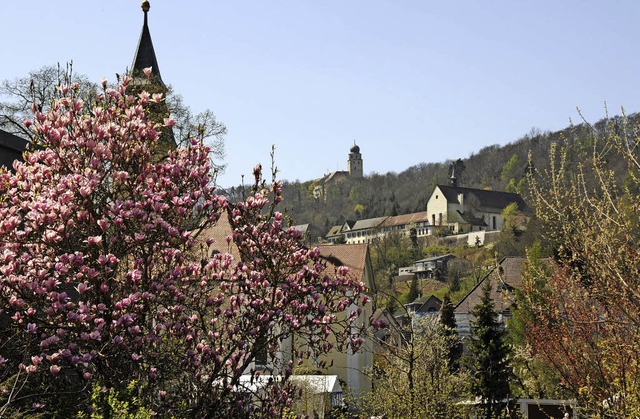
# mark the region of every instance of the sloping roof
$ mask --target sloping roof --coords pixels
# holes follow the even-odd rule
[[[378,218],[373,218],[361,220],[357,220],[351,229],[352,231],[357,230],[361,230],[375,228],[382,226],[380,225],[389,217],[376,217]]]
[[[337,268],[341,266],[346,266],[349,270],[349,274],[352,278],[363,281],[368,288],[374,284],[368,283],[373,279],[365,278],[366,267],[368,262],[368,244],[320,244],[318,248],[322,257],[328,264],[326,273],[330,273]]]
[[[394,216],[390,216],[386,219],[382,225],[384,227],[390,227],[402,225],[406,225],[421,222],[429,221],[428,214],[425,210],[424,212],[420,212],[400,215]]]
[[[349,267],[349,275],[353,278],[365,282],[366,287],[371,287],[370,279],[365,277],[366,268],[368,261],[368,244],[341,244],[327,245],[323,244],[318,246],[322,259],[327,262],[327,268],[326,272],[330,274],[341,266]],[[217,224],[202,232],[201,239],[204,243],[208,238],[213,240],[211,247],[212,251],[231,254],[235,260],[240,260],[240,254],[238,248],[232,241],[228,243],[227,239],[231,234],[231,227],[225,213],[223,213],[217,223]]]
[[[448,185],[436,185],[442,192],[448,202],[454,202],[459,203],[458,199],[458,195],[462,193],[465,197],[465,201],[471,195],[477,198],[481,208],[486,209],[498,209],[502,210],[512,203],[516,203],[521,211],[525,210],[526,204],[520,195],[516,193],[461,187],[456,187]]]
[[[457,211],[461,218],[467,223],[473,226],[488,226],[484,220],[485,219],[481,216],[475,216],[469,212],[464,212],[457,210],[459,211]]]
[[[5,166],[11,169],[15,160],[22,160],[22,154],[26,149],[29,142],[26,140],[13,134],[0,129],[0,165]]]
[[[330,173],[326,175],[322,178],[318,180],[321,183],[326,184],[334,182],[343,181],[349,178],[349,172],[347,171],[336,171]]]
[[[292,227],[294,228],[298,231],[303,234],[306,234],[308,231],[310,226],[311,225],[307,223],[307,224],[296,225]]]
[[[500,263],[498,267],[494,267],[458,304],[453,311],[456,313],[468,313],[481,302],[483,292],[482,290],[487,280],[492,282],[491,298],[495,305],[495,312],[501,313],[509,310],[515,299],[514,290],[522,287],[522,269],[527,259],[523,257],[506,257]]]
[[[331,228],[325,237],[329,238],[332,237],[340,235],[342,229],[342,225],[338,225],[331,227]]]
[[[451,254],[444,254],[446,255],[435,256],[418,260],[413,263],[423,263],[433,261],[443,260],[447,260],[455,257]]]
[[[150,6],[148,1],[144,0],[142,4],[142,9],[144,13],[144,21],[142,30],[132,66],[131,73],[134,74],[141,71],[145,68],[152,67],[152,74],[160,85],[164,86],[164,82],[162,80],[151,37],[148,25],[148,20],[147,16]]]

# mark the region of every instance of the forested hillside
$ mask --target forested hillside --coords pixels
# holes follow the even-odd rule
[[[332,226],[345,221],[416,212],[425,210],[427,201],[436,184],[448,182],[452,160],[438,163],[423,163],[408,168],[400,173],[373,173],[362,179],[345,182],[329,189],[325,200],[313,197],[314,180],[303,182],[284,182],[283,192],[286,209],[294,224],[311,223],[326,232]],[[568,161],[577,166],[593,153],[593,133],[584,122],[556,132],[541,132],[534,129],[528,134],[503,146],[490,145],[456,162],[456,175],[460,185],[471,187],[519,192],[527,199],[528,193],[525,182],[525,173],[530,163],[540,171],[548,167],[550,145],[554,143],[560,146],[570,145]],[[622,117],[612,117],[594,124],[596,131],[617,127]],[[241,195],[240,188],[232,188],[229,195],[233,198]],[[635,122],[640,118],[638,114],[628,116],[629,122]]]

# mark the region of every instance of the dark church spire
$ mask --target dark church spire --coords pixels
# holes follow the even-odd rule
[[[142,3],[142,9],[144,13],[144,22],[136,53],[132,64],[131,75],[134,77],[142,77],[142,70],[148,67],[152,67],[152,77],[154,82],[164,86],[152,42],[148,24],[148,12],[150,8],[149,0],[144,0]]]

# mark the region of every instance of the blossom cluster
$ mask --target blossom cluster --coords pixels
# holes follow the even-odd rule
[[[147,107],[164,101],[162,94],[129,94],[130,77],[125,77],[114,89],[104,85],[95,98],[87,102],[77,96],[77,86],[59,86],[59,96],[45,114],[34,109],[34,119],[25,122],[37,140],[12,171],[0,171],[0,338],[0,381],[26,377],[34,394],[46,386],[51,394],[86,389],[85,383],[96,382],[105,387],[124,388],[132,379],[141,380],[149,405],[169,413],[173,402],[187,400],[192,413],[201,414],[225,403],[235,406],[243,400],[235,389],[258,353],[266,350],[274,360],[286,339],[296,335],[305,337],[305,348],[281,366],[283,377],[290,373],[295,361],[345,345],[356,351],[362,342],[353,326],[361,305],[366,302],[363,285],[343,269],[329,276],[317,250],[304,248],[295,229],[285,227],[285,216],[275,209],[281,198],[280,183],[274,183],[271,190],[259,189],[244,201],[233,205],[215,192],[208,146],[194,138],[187,146],[159,152],[160,130],[173,124],[170,118],[157,122],[150,119]],[[225,253],[212,254],[198,234],[215,224],[224,213],[233,229],[228,239],[241,251],[239,261]],[[292,391],[286,384],[272,388],[267,410],[274,412],[291,402]],[[17,401],[15,395],[10,395],[5,404]]]

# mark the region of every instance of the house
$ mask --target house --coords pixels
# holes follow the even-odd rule
[[[439,312],[442,304],[441,300],[433,295],[430,295],[425,297],[420,297],[412,302],[406,304],[401,308],[397,309],[394,314],[395,319],[397,323],[404,326],[410,323],[415,326],[419,324],[423,325],[431,323],[436,323],[439,319]]]
[[[437,185],[429,198],[427,205],[427,211],[429,215],[431,224],[436,229],[442,229],[446,232],[455,234],[468,233],[473,231],[494,230],[502,230],[504,223],[503,211],[508,205],[515,203],[520,211],[525,211],[527,205],[519,194],[507,192],[470,188],[458,186],[456,179],[452,176],[450,185]]]
[[[412,213],[388,217],[381,225],[384,234],[401,233],[407,236],[413,235],[414,238],[423,237],[432,234],[432,229],[429,220],[428,212],[424,211],[422,212]]]
[[[0,129],[0,165],[13,170],[13,164],[15,160],[23,160],[23,153],[26,149],[29,143],[28,141],[9,132]]]
[[[337,244],[338,243],[344,243],[344,236],[342,233],[343,228],[350,229],[355,223],[355,221],[346,221],[345,224],[333,226],[325,236],[324,238],[327,243]]]
[[[399,276],[406,275],[415,275],[415,277],[419,279],[432,278],[440,279],[446,277],[447,271],[448,261],[455,257],[449,253],[445,255],[432,257],[419,260],[414,262],[411,266],[399,268]]]
[[[378,217],[376,218],[366,219],[357,221],[347,230],[343,232],[345,238],[345,242],[348,244],[371,243],[378,239],[382,238],[384,234],[382,227],[383,222],[389,217]]]
[[[319,242],[321,237],[320,229],[313,224],[307,223],[308,224],[303,224],[292,226],[302,234],[302,239],[304,244],[308,246]]]
[[[523,257],[506,257],[499,262],[498,266],[494,267],[454,308],[454,313],[458,329],[459,336],[469,336],[470,332],[470,323],[474,320],[470,313],[482,301],[483,288],[488,281],[492,283],[491,298],[494,303],[495,309],[499,316],[499,320],[506,325],[507,320],[511,315],[511,309],[515,301],[515,290],[521,288],[522,284],[522,271],[527,259]]]
[[[316,199],[326,199],[328,193],[330,189],[334,188],[338,185],[347,181],[361,179],[363,176],[363,161],[359,146],[358,146],[354,143],[350,150],[347,163],[348,167],[348,171],[337,171],[329,173],[314,182],[315,184],[313,191],[313,194]]]
[[[429,214],[425,211],[414,213],[392,216],[379,217],[355,221],[346,221],[342,226],[333,226],[325,236],[326,242],[336,243],[345,242],[350,244],[357,243],[372,243],[389,235],[394,234],[398,234],[415,239],[434,234],[434,228],[429,222]]]
[[[438,313],[443,301],[433,295],[428,296],[419,298],[410,303],[404,305],[407,310],[410,314],[412,314]]]
[[[371,390],[371,379],[364,373],[373,367],[372,346],[367,337],[365,342],[360,350],[355,353],[350,351],[344,352],[334,350],[320,359],[310,359],[308,367],[319,370],[323,375],[337,375],[341,383],[345,383],[349,391],[356,396]],[[363,282],[368,290],[374,290],[375,285],[368,244],[325,244],[318,246],[321,257],[325,264],[325,272],[331,275],[336,272],[339,267],[344,266],[349,269],[348,275]],[[220,252],[232,255],[235,260],[240,260],[241,256],[239,251],[233,242],[226,239],[231,235],[232,230],[227,218],[224,213],[215,225],[202,233],[201,241],[212,241],[212,253]],[[249,369],[270,371],[274,374],[278,373],[276,365],[284,365],[287,361],[292,360],[291,339],[287,339],[282,344],[277,360],[260,359],[254,360]],[[363,328],[369,328],[369,320],[372,313],[372,304],[368,303],[363,307],[358,307],[362,310],[357,322],[357,326]],[[347,311],[357,310],[358,306],[348,307]],[[323,363],[327,366],[324,368],[316,368]]]

